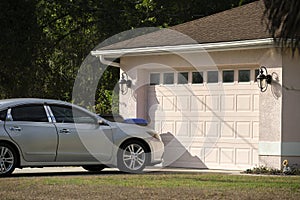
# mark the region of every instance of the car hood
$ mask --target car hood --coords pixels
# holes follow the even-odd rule
[[[126,134],[135,137],[147,138],[151,137],[151,134],[155,132],[157,133],[156,131],[147,126],[142,126],[134,124],[130,124],[115,122],[110,122],[110,124],[111,126],[116,128],[120,131],[121,131]]]

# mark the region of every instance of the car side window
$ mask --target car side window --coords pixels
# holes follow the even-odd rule
[[[89,114],[75,108],[73,108],[69,106],[51,105],[50,106],[50,107],[55,118],[57,123],[96,123],[96,119],[92,116],[89,115]]]
[[[48,118],[43,105],[21,105],[23,106],[19,106],[12,108],[11,113],[13,121],[21,121],[40,122],[48,122]]]
[[[0,111],[0,121],[5,121],[6,119],[7,114],[7,110],[2,110],[4,111]]]

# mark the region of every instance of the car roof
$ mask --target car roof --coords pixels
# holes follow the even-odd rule
[[[13,106],[25,104],[54,104],[69,105],[73,105],[69,103],[59,100],[49,99],[31,98],[15,98],[13,99],[6,99],[0,100],[0,109],[3,108],[7,108]]]

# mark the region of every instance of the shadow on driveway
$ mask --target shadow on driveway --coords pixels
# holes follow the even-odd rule
[[[61,176],[81,176],[100,175],[114,175],[127,174],[116,169],[117,170],[106,170],[98,172],[80,171],[64,171],[60,170],[54,171],[52,170],[51,172],[49,171],[42,172],[41,169],[38,169],[37,172],[34,172],[34,170],[32,170],[29,172],[25,169],[23,173],[22,170],[19,170],[16,174],[16,172],[10,175],[9,177],[13,178],[16,177],[42,177]]]

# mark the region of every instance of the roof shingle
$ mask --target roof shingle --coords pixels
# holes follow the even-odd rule
[[[189,36],[195,40],[199,43],[203,43],[222,42],[243,40],[256,39],[268,38],[272,36],[268,32],[266,22],[263,17],[264,17],[264,5],[261,1],[258,1],[248,4],[205,17],[189,22],[172,27],[170,29],[178,31]]]
[[[103,47],[101,50],[126,49],[144,47],[175,46],[178,45],[212,43],[236,41],[269,38],[271,37],[267,29],[267,22],[264,17],[264,5],[262,1],[257,1],[248,4],[218,13],[195,20],[174,26],[170,28],[157,31],[136,37],[120,42]]]

